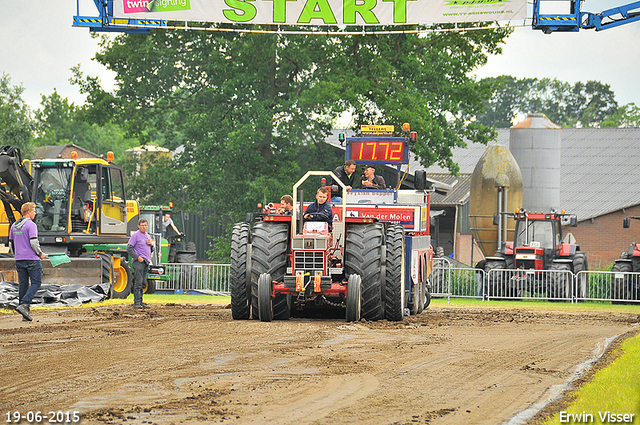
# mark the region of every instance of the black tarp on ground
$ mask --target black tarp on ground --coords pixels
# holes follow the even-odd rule
[[[87,286],[75,284],[69,285],[43,284],[32,301],[32,306],[77,306],[87,302],[100,302],[106,299],[109,289],[109,283],[104,283],[99,285]],[[18,290],[19,286],[17,282],[4,281],[0,283],[0,308],[15,308],[18,304]]]

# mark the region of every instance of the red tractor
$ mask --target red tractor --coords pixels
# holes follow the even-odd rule
[[[572,228],[577,226],[577,216],[553,210],[549,213],[528,212],[524,210],[518,210],[514,213],[501,213],[513,217],[516,221],[514,241],[505,244],[491,257],[486,258],[485,270],[487,278],[487,296],[492,297],[522,297],[525,291],[532,293],[545,293],[549,299],[570,299],[577,296],[585,297],[587,292],[588,275],[580,274],[578,285],[574,285],[573,275],[588,270],[587,257],[577,244],[563,243],[562,230],[562,220],[567,217]]]
[[[634,242],[630,244],[628,251],[622,252],[612,267],[613,276],[611,288],[611,298],[614,303],[629,301],[635,301],[640,300],[640,275],[633,274],[640,272],[640,244]],[[629,228],[631,219],[640,219],[640,217],[631,216],[624,219],[623,224],[623,228]]]
[[[405,267],[404,230],[401,224],[382,222],[370,217],[350,216],[346,213],[346,192],[343,185],[333,173],[310,171],[294,186],[294,206],[296,202],[297,188],[310,176],[331,176],[343,189],[343,204],[334,208],[333,232],[329,231],[328,222],[302,222],[300,211],[304,211],[304,202],[300,202],[299,211],[294,207],[293,216],[275,214],[275,209],[262,215],[251,231],[249,223],[237,223],[233,229],[231,252],[232,257],[230,282],[232,315],[234,319],[258,319],[265,321],[289,318],[292,311],[311,310],[343,310],[348,321],[388,319],[397,321],[402,320],[405,310]],[[343,209],[341,215],[336,212],[337,208]]]

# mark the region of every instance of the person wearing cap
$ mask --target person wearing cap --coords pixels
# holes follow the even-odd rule
[[[334,171],[334,173],[342,183],[346,186],[346,190],[349,191],[355,186],[355,178],[356,176],[355,171],[357,166],[355,161],[350,159],[346,161],[344,165],[337,167]],[[337,203],[342,202],[342,189],[338,184],[333,184],[332,187],[332,195],[331,193],[332,202]]]
[[[364,173],[361,177],[361,181],[360,186],[363,189],[385,189],[386,185],[383,177],[375,175],[375,170],[374,166],[369,164],[364,167]]]

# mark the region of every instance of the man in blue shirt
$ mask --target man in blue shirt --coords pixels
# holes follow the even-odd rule
[[[21,206],[21,213],[23,217],[16,221],[11,227],[9,237],[10,245],[16,261],[16,268],[19,279],[19,304],[16,309],[23,317],[23,321],[33,321],[30,312],[30,305],[41,285],[42,275],[42,265],[40,260],[48,256],[42,252],[39,244],[37,227],[33,220],[36,214],[36,205],[32,202],[27,202]]]
[[[154,243],[153,239],[147,232],[149,222],[145,219],[139,219],[138,224],[138,229],[130,238],[127,245],[127,252],[132,260],[132,265],[134,269],[134,282],[133,286],[134,304],[135,309],[150,308],[149,305],[143,302],[143,293],[149,265],[151,262],[151,253]]]

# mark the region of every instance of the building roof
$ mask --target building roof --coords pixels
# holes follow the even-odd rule
[[[427,178],[435,180],[451,185],[452,189],[447,193],[437,192],[432,193],[431,198],[431,204],[434,206],[459,205],[466,203],[469,198],[471,182],[471,173],[459,173],[458,177],[448,173],[435,173],[431,174],[427,173]]]
[[[71,149],[84,152],[86,156],[97,157],[99,156],[90,151],[74,144],[68,143],[69,144],[43,146],[34,148],[34,159],[47,159],[58,158],[67,149]]]
[[[581,221],[640,204],[640,150],[638,146],[640,142],[640,128],[562,128],[560,200],[562,208],[570,213],[575,213]],[[465,148],[453,148],[453,160],[459,164],[461,173],[472,173],[478,160],[486,149],[485,145],[474,143]],[[498,137],[496,143],[509,146],[510,129],[498,129]],[[434,178],[439,174],[449,173],[436,165],[426,169],[429,177]]]

